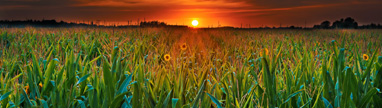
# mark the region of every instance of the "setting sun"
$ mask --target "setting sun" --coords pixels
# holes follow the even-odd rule
[[[193,26],[196,26],[200,23],[196,20],[193,20],[192,23]]]

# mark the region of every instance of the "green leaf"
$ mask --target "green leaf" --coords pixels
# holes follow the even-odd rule
[[[112,82],[113,76],[111,71],[110,73],[110,68],[108,64],[106,62],[102,62],[104,63],[103,66],[103,80],[106,87],[107,92],[106,90],[106,92],[109,99],[110,100],[112,100],[112,98],[114,95],[115,87],[113,81]]]
[[[325,104],[325,108],[333,108],[333,107],[328,100],[321,95],[321,99],[324,103]]]
[[[121,102],[122,102],[125,95],[129,93],[130,92],[126,92],[121,94],[120,94],[116,96],[113,100],[111,105],[110,108],[118,108],[122,105]]]
[[[368,104],[369,104],[372,99],[373,95],[375,95],[377,93],[377,89],[375,88],[372,89],[367,92],[367,93],[361,100],[357,107],[361,108],[365,108],[367,105]]]
[[[80,80],[76,82],[78,83],[74,84],[77,85],[87,79],[90,75],[91,74],[88,74],[84,76],[79,79]]]
[[[163,106],[162,104],[162,108],[167,108],[167,106],[169,102],[172,91],[172,89],[168,94],[165,100],[164,101]]]
[[[222,108],[222,106],[220,102],[214,97],[208,93],[207,94],[216,105],[218,108]]]
[[[43,108],[49,108],[48,105],[46,101],[42,99],[40,99],[41,105],[42,103]]]
[[[58,59],[54,58],[56,59],[51,60],[48,66],[48,68],[45,73],[45,79],[43,84],[44,84],[42,91],[43,95],[45,93],[49,84],[48,85],[49,81],[50,78],[54,72],[54,69],[56,65],[56,61],[58,61]]]
[[[197,108],[197,105],[199,100],[202,96],[203,92],[205,86],[204,85],[206,81],[204,81],[206,80],[202,81],[202,85],[201,85],[199,90],[197,94],[195,99],[194,99],[192,108]]]
[[[116,93],[119,94],[123,93],[127,91],[127,87],[131,81],[132,79],[132,75],[134,74],[132,74],[128,75],[128,76],[124,81],[119,88],[118,92]]]
[[[294,93],[288,96],[288,97],[283,103],[283,104],[287,102],[292,98],[298,94],[302,92],[303,91],[298,91]]]
[[[77,100],[79,104],[81,107],[82,108],[86,108],[85,103],[81,100]]]
[[[27,106],[32,106],[32,104],[25,90],[23,89],[22,88],[23,93],[22,93],[24,97],[26,100]]]
[[[4,94],[0,97],[0,101],[1,101],[9,96],[12,92],[13,91],[10,91]]]
[[[179,99],[177,98],[172,98],[172,108],[176,108],[176,105]]]

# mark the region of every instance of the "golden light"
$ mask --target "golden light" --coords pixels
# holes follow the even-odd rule
[[[200,23],[196,20],[193,20],[192,23],[193,26],[196,26]]]

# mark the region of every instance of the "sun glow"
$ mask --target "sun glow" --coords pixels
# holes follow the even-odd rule
[[[196,20],[193,20],[192,23],[193,26],[196,26],[200,23]]]

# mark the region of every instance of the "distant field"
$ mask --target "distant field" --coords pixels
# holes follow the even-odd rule
[[[337,30],[250,30],[228,29],[182,29],[148,28],[125,29],[97,28],[0,28],[0,95],[1,107],[63,107],[89,107],[93,108],[106,107],[114,108],[118,107],[137,108],[197,107],[202,108],[217,107],[236,108],[267,107],[280,107],[284,108],[293,107],[340,107],[344,108],[357,107],[363,108],[368,107],[382,108],[382,102],[382,40],[382,30],[355,30],[351,29]]]

